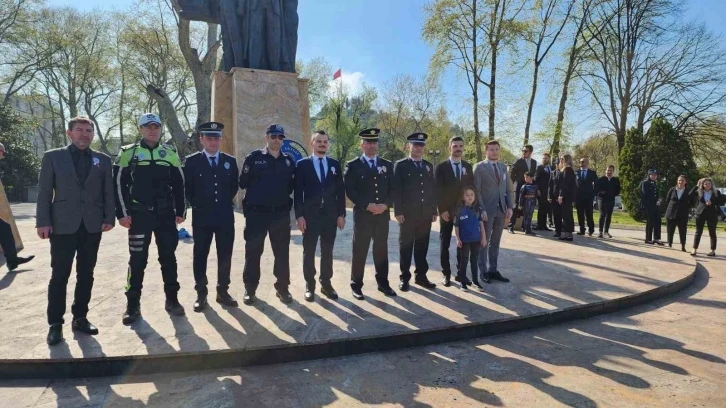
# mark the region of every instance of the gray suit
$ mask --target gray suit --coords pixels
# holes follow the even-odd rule
[[[36,211],[36,227],[53,226],[53,234],[73,234],[77,232],[82,222],[89,233],[96,233],[101,232],[102,224],[115,225],[115,214],[111,158],[103,153],[91,151],[93,163],[89,172],[86,182],[82,185],[77,175],[73,160],[68,146],[61,148],[47,151],[43,156],[39,179],[39,186]]]
[[[482,250],[484,255],[479,257],[479,269],[480,277],[484,280],[486,274],[496,272],[500,242],[504,227],[506,210],[512,208],[511,201],[508,192],[510,183],[507,176],[506,167],[500,162],[496,163],[500,178],[498,182],[495,175],[493,163],[485,160],[474,165],[474,176],[477,198],[480,206],[486,211],[488,220],[485,224],[486,235],[488,243],[487,247]]]

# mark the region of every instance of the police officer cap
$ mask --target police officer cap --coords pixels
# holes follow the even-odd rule
[[[364,140],[373,141],[378,141],[378,140],[380,133],[380,129],[376,128],[366,128],[368,129],[364,129],[359,132],[359,137]]]
[[[225,126],[221,123],[217,122],[207,122],[199,125],[197,129],[200,135],[210,137],[222,137],[222,130]]]
[[[407,137],[408,142],[415,144],[425,145],[427,140],[428,136],[426,133],[420,132],[415,132]]]
[[[283,127],[278,124],[273,124],[269,125],[266,131],[266,134],[273,135],[283,135],[284,137],[285,133]]]
[[[658,175],[658,170],[656,169],[649,169],[648,171],[648,175],[649,175],[653,174]]]
[[[160,126],[161,126],[161,122],[160,118],[156,114],[150,113],[143,113],[139,119],[138,124],[140,126],[146,126],[152,123],[154,123]]]

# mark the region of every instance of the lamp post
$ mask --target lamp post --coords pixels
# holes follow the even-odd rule
[[[435,166],[438,162],[438,158],[441,152],[440,150],[436,150],[430,149],[428,153],[429,153],[429,155],[433,157],[433,160]]]

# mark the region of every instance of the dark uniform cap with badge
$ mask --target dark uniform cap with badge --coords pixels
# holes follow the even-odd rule
[[[284,137],[285,133],[283,127],[278,124],[273,124],[269,125],[266,131],[266,134],[271,135],[283,135]]]
[[[200,136],[215,137],[222,137],[222,131],[224,127],[222,123],[217,122],[207,122],[199,125],[197,129],[200,135]]]
[[[359,132],[359,137],[364,140],[369,141],[378,141],[381,130],[377,128],[366,128],[368,129],[364,129]]]
[[[407,141],[411,143],[423,145],[425,145],[427,140],[428,136],[426,133],[420,132],[415,132],[407,137]]]

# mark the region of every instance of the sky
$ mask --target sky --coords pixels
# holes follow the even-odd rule
[[[306,60],[320,56],[325,57],[335,69],[342,69],[344,83],[356,88],[363,81],[378,88],[398,74],[409,74],[416,77],[426,74],[433,49],[421,38],[421,28],[424,18],[423,6],[430,0],[299,0],[298,12],[300,19],[297,59]],[[523,117],[526,104],[521,97],[507,99],[507,89],[529,88],[530,72],[520,74],[517,66],[504,66],[505,74],[509,74],[510,80],[501,84],[497,95],[503,99],[498,104],[498,117],[505,119],[502,126],[507,127],[508,122],[513,127],[523,129]],[[726,0],[688,0],[685,4],[684,19],[702,21],[713,31],[726,38],[726,27],[723,23],[723,18],[726,14]],[[468,85],[450,71],[443,78],[443,87],[447,97],[447,108],[453,120],[467,121],[470,116]],[[131,9],[134,0],[48,0],[49,5],[74,7],[82,10],[103,9]],[[592,115],[577,115],[578,106],[568,106],[577,140],[603,128],[602,122]],[[555,93],[545,91],[539,92],[533,122],[534,132],[541,126],[542,118],[553,114]],[[481,120],[481,129],[486,129],[486,120]],[[592,114],[593,108],[586,105],[587,112]],[[545,76],[543,89],[547,87],[548,78]],[[572,105],[588,102],[575,100]]]

